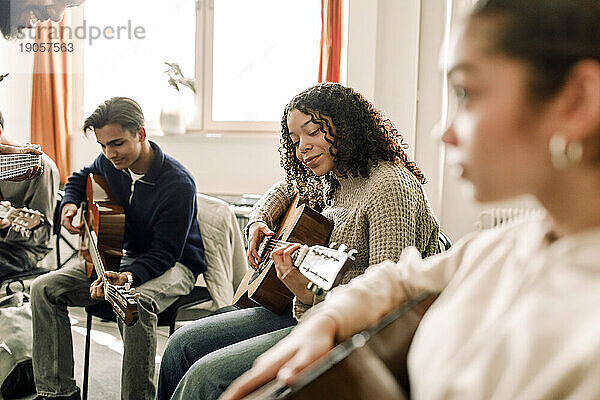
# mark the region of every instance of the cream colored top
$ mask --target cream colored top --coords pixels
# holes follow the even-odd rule
[[[342,243],[358,251],[355,262],[346,272],[342,280],[343,284],[363,273],[368,266],[387,260],[399,260],[402,250],[409,246],[415,246],[424,257],[438,253],[438,236],[439,224],[432,211],[422,186],[413,174],[400,164],[388,162],[380,162],[376,168],[372,168],[368,178],[356,177],[338,178],[340,185],[334,193],[332,204],[324,208],[322,214],[333,222],[334,226],[329,242]],[[264,221],[271,229],[293,200],[295,193],[290,193],[285,182],[280,182],[267,191],[255,207],[250,217],[250,223],[259,220]],[[295,300],[294,314],[297,319],[311,306]],[[323,299],[316,297],[315,304]]]
[[[551,243],[545,238],[550,226],[545,221],[537,220],[469,236],[458,243],[445,253],[423,260],[415,249],[405,249],[399,263],[386,262],[372,268],[345,287],[334,289],[324,303],[311,312],[328,314],[338,322],[340,338],[347,338],[353,333],[367,327],[411,297],[423,291],[444,291],[426,314],[418,329],[409,354],[409,372],[414,399],[600,399],[600,227],[561,238]]]

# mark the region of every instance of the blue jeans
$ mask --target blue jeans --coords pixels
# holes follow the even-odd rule
[[[77,391],[74,377],[73,348],[70,323],[67,310],[67,306],[86,306],[99,302],[90,297],[89,288],[91,280],[87,277],[83,263],[76,266],[60,269],[36,278],[31,285],[31,299],[33,334],[33,369],[38,394],[48,396],[69,396]],[[134,326],[125,327],[119,319],[118,323],[124,346],[121,380],[121,398],[127,400],[146,400],[155,398],[155,389],[153,380],[155,365],[157,314],[169,306],[181,296],[189,293],[193,288],[195,280],[192,272],[182,264],[178,263],[160,276],[147,282],[135,289],[140,295],[138,305],[139,319]],[[121,263],[124,265],[133,261],[124,256]]]
[[[252,363],[257,357],[284,337],[297,322],[292,316],[290,307],[281,315],[277,315],[262,307],[251,308],[218,313],[191,323],[179,329],[170,337],[164,352],[160,368],[157,395],[157,400],[200,398],[205,399],[217,399],[231,382],[251,367]]]

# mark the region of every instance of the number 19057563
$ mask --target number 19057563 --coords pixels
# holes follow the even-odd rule
[[[50,43],[21,43],[19,44],[21,52],[35,52],[33,53],[42,52],[73,52],[74,48],[73,43]]]

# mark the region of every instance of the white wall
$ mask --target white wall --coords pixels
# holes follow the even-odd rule
[[[381,0],[377,1],[367,0],[349,0],[348,29],[348,57],[347,84],[353,87],[375,103],[394,124],[410,146],[410,154],[414,157],[414,152],[417,103],[417,85],[419,50],[420,0]]]
[[[278,135],[273,134],[190,134],[178,136],[153,136],[149,138],[160,145],[162,150],[182,162],[192,173],[196,180],[197,190],[206,193],[220,193],[229,194],[252,193],[262,193],[277,181],[283,178],[283,173],[280,167],[277,148],[279,143]],[[88,139],[81,132],[71,136],[71,165],[73,169],[77,169],[90,162],[99,154],[99,148],[92,134]]]

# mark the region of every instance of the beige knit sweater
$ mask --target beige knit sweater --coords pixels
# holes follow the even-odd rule
[[[348,248],[357,250],[356,260],[343,277],[342,284],[348,283],[351,279],[362,274],[368,266],[387,260],[399,261],[401,250],[408,246],[415,246],[425,258],[438,252],[438,238],[439,224],[429,204],[422,186],[415,176],[401,164],[381,161],[376,168],[372,168],[368,178],[359,177],[337,178],[340,184],[334,194],[332,204],[324,208],[322,214],[335,224],[329,241],[346,244]],[[295,195],[288,190],[286,182],[282,181],[272,186],[255,206],[250,216],[250,222],[263,221],[272,229],[291,203]],[[294,299],[294,315],[298,320],[310,306]],[[323,296],[315,297],[315,304],[323,300]]]

